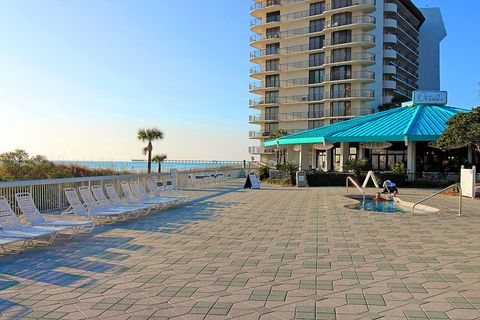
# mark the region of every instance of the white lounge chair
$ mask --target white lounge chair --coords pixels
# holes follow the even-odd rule
[[[74,214],[80,216],[86,217],[89,219],[98,221],[100,223],[110,223],[115,221],[116,219],[123,218],[122,214],[118,212],[109,212],[95,211],[87,210],[86,206],[81,202],[75,189],[73,188],[65,188],[64,190],[67,200],[70,205],[62,214]]]
[[[15,196],[16,201],[23,215],[31,225],[36,226],[49,226],[71,228],[72,232],[71,237],[80,232],[85,233],[90,233],[95,225],[93,221],[78,221],[56,220],[46,220],[40,212],[36,206],[30,193],[16,193]]]
[[[89,186],[78,187],[78,189],[81,197],[85,205],[90,211],[95,212],[111,212],[118,213],[125,219],[138,214],[132,209],[120,208],[116,208],[112,206],[108,207],[102,207],[95,199]]]
[[[183,195],[182,195],[180,191],[176,191],[175,193],[171,194],[166,194],[164,188],[158,187],[156,182],[152,180],[147,180],[146,183],[148,190],[148,194],[152,195],[156,197],[164,197],[168,198],[177,199],[180,201],[178,202],[183,202],[189,199],[191,197]]]
[[[121,186],[122,190],[125,195],[126,199],[131,203],[137,203],[149,205],[153,206],[157,210],[164,208],[169,202],[165,200],[152,199],[147,196],[137,194],[137,182],[131,182],[130,184],[126,181],[122,181]]]
[[[57,233],[67,230],[69,228],[50,226],[46,227],[28,226],[22,225],[5,197],[0,197],[0,225],[2,229],[2,236],[10,238],[21,238],[26,239],[39,241],[39,243],[46,245],[51,245],[57,236]]]
[[[105,194],[102,187],[99,185],[95,185],[90,188],[97,202],[101,207],[106,209],[113,208],[130,211],[137,216],[149,214],[151,210],[151,206],[139,205],[131,205],[123,203],[116,192],[116,189],[114,193],[118,196],[116,196],[120,201],[115,202],[108,199]]]
[[[149,203],[160,205],[166,207],[164,206],[169,206],[173,205],[177,203],[178,199],[163,197],[157,196],[159,195],[148,194],[141,183],[137,181],[133,182],[130,182],[129,186],[131,191],[135,197],[146,203],[151,204]]]
[[[0,248],[2,251],[1,250],[0,254],[17,254],[24,250],[30,242],[31,238],[27,237],[20,238],[20,237],[15,238],[7,237],[1,230],[0,232]],[[13,247],[13,245],[15,245],[18,247]]]

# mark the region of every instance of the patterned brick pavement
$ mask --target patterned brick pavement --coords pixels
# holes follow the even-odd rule
[[[480,201],[465,200],[466,215],[455,217],[456,199],[443,196],[429,202],[442,210],[438,213],[410,215],[365,213],[344,208],[355,201],[343,196],[344,188],[324,188],[298,189],[267,186],[261,191],[242,191],[240,180],[216,189],[190,191],[194,200],[189,204],[142,219],[105,226],[96,230],[93,235],[57,242],[53,248],[38,248],[14,257],[0,257],[0,311],[3,318],[42,319],[357,319],[480,319]],[[400,190],[406,200],[416,199],[433,191]]]

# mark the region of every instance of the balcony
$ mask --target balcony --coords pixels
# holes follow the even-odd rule
[[[272,148],[269,148],[261,146],[251,146],[248,148],[249,154],[255,155],[266,154],[274,154],[275,152],[276,151]]]
[[[253,11],[261,9],[268,8],[274,6],[282,5],[283,4],[281,3],[286,1],[276,0],[268,0],[264,1],[259,2],[261,3],[256,2],[254,3],[250,6],[250,10]],[[300,1],[304,1],[302,0],[297,0],[297,2]]]
[[[249,131],[249,138],[252,139],[268,139],[271,133],[272,132],[258,131]]]
[[[396,66],[392,65],[384,65],[383,68],[383,73],[386,74],[395,74],[397,73],[397,69]]]
[[[276,116],[261,114],[257,114],[255,115],[250,115],[249,118],[249,123],[253,124],[257,123],[272,122],[278,122],[279,120],[279,118],[277,114]]]
[[[373,113],[373,110],[369,108],[346,108],[348,109],[342,108],[332,108],[329,110],[325,110],[324,115],[325,118],[346,117],[358,117],[366,115]]]
[[[397,42],[397,35],[395,34],[390,33],[386,33],[385,35],[384,33],[384,43],[391,43],[396,44]]]
[[[373,28],[375,27],[375,18],[367,15],[360,16],[352,17],[352,20],[345,23],[342,23],[331,21],[326,22],[323,28],[318,30],[313,30],[309,27],[306,27],[283,31],[272,34],[255,34],[250,37],[250,42],[252,43],[261,41],[265,41],[273,39],[277,39],[281,38],[284,39],[311,34],[322,32],[323,30],[331,28],[339,28],[345,26],[364,25]]]
[[[387,18],[385,19],[384,20],[384,27],[386,28],[390,28],[397,29],[398,25],[396,20],[391,18]]]
[[[375,0],[354,0],[350,3],[346,2],[337,6],[332,6],[329,2],[325,7],[324,11],[320,12],[312,12],[308,10],[299,11],[281,15],[279,21],[280,23],[296,20],[323,15],[324,12],[333,10],[337,11],[346,9],[353,10],[357,7],[367,12],[371,12],[376,11]],[[259,27],[265,24],[272,23],[263,18],[261,19],[253,19],[251,23],[250,22],[251,27]],[[298,3],[298,0],[291,0]],[[283,2],[282,0],[282,5],[284,5]],[[307,1],[309,0],[302,0]]]
[[[266,73],[277,73],[280,71],[284,72],[287,71],[295,71],[303,69],[316,68],[331,64],[355,63],[357,62],[363,64],[373,64],[375,61],[375,54],[366,52],[362,52],[343,56],[328,56],[322,61],[315,63],[307,60],[290,63],[282,64],[278,65],[278,68],[274,69],[265,70],[264,66],[254,66],[250,68],[250,76],[258,75]],[[396,52],[394,53],[396,58]]]
[[[398,8],[397,5],[398,4],[392,3],[385,3],[384,7],[384,11],[387,12],[393,13],[397,13]]]
[[[267,101],[262,97],[250,100],[250,107],[260,106],[272,104],[278,105],[287,104],[300,104],[326,101],[327,100],[370,100],[374,99],[374,91],[366,89],[361,89],[357,90],[350,90],[335,92],[326,92],[318,94],[311,94],[288,96],[280,97],[272,101]]]
[[[417,83],[399,75],[394,75],[393,78],[394,79],[397,81],[398,81],[409,87],[413,90],[417,90],[418,89],[418,85],[416,84]]]
[[[357,35],[354,35],[349,38],[329,39],[325,39],[324,43],[324,47],[350,45],[356,43],[364,46],[371,47],[375,45],[375,36],[368,34],[361,34]]]
[[[399,44],[408,51],[412,54],[418,57],[419,53],[419,51],[415,48],[409,45],[408,45],[399,38],[398,37],[397,43]]]
[[[383,87],[384,89],[388,89],[393,90],[397,88],[396,81],[390,80],[384,80],[383,83]]]
[[[384,49],[384,58],[392,59],[396,59],[397,55],[397,54],[396,50],[392,49]]]
[[[324,75],[318,79],[318,81],[313,82],[308,78],[302,78],[283,80],[276,83],[267,83],[264,81],[259,82],[251,83],[249,87],[250,91],[255,91],[268,89],[289,88],[302,86],[306,86],[317,85],[326,82],[345,81],[343,80],[356,81],[373,81],[375,78],[375,73],[370,71],[357,71],[347,74],[342,74],[338,73],[328,74]]]

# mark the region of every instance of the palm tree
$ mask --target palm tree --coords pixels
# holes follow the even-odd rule
[[[167,159],[167,155],[165,154],[158,154],[154,156],[153,155],[152,161],[156,163],[158,163],[158,173],[161,173],[161,163]]]
[[[157,128],[153,128],[149,129],[139,129],[137,134],[137,138],[143,142],[148,142],[147,146],[142,149],[142,151],[144,155],[148,155],[148,173],[152,172],[151,171],[151,164],[152,152],[153,148],[152,141],[157,140],[161,140],[165,137],[164,136],[163,132]]]
[[[288,135],[288,131],[284,129],[278,129],[273,132],[270,133],[269,138],[270,139],[275,139]],[[282,148],[282,149],[274,151],[276,152],[277,164],[278,166],[281,162],[283,157],[283,162],[285,165],[286,161],[286,150]]]

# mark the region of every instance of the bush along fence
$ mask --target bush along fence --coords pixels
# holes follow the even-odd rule
[[[427,172],[423,173],[406,174],[402,174],[390,172],[377,173],[375,175],[379,181],[381,183],[387,179],[393,181],[399,187],[408,187],[412,188],[419,187],[430,188],[445,187],[460,181],[460,173]],[[349,173],[325,172],[309,172],[307,175],[307,179],[308,185],[312,187],[323,186],[345,186],[346,177],[353,177],[353,174]],[[353,178],[362,184],[366,175],[362,175],[358,177]],[[477,174],[477,181],[480,181],[480,174]]]

